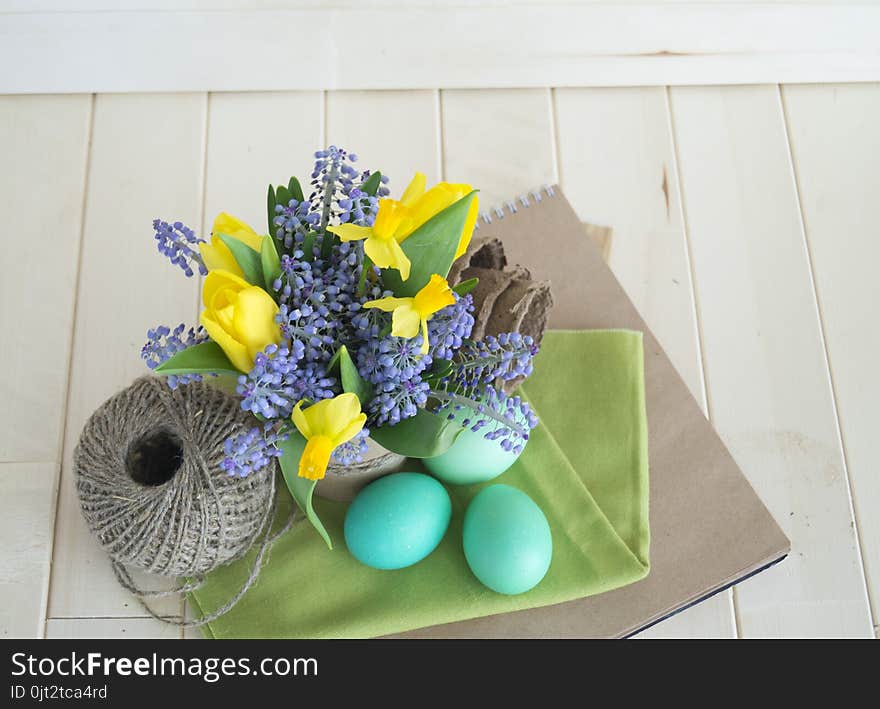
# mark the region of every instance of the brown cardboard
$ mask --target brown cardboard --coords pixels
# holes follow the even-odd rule
[[[558,605],[425,628],[395,636],[413,638],[625,637],[785,557],[791,544],[749,484],[669,360],[606,264],[558,186],[555,193],[479,228],[480,235],[501,237],[509,263],[526,264],[535,280],[550,280],[555,303],[548,326],[555,329],[623,328],[644,331],[650,463],[651,571],[646,579],[615,591]]]

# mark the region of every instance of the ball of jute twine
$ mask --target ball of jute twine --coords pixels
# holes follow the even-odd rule
[[[276,511],[275,483],[277,466],[273,464],[246,477],[227,476],[219,467],[224,455],[224,441],[254,426],[254,419],[241,409],[236,399],[207,384],[193,383],[170,390],[162,377],[143,377],[105,402],[87,421],[73,456],[76,486],[86,523],[109,556],[118,581],[138,598],[148,613],[161,620],[183,626],[201,626],[230,610],[255,582],[270,544],[293,525],[293,513],[276,535],[271,532]],[[242,557],[259,539],[258,550],[249,578],[227,603],[195,622],[159,617],[144,600],[198,589],[207,572]],[[135,584],[126,566],[169,577],[190,577],[190,581],[167,590],[145,590]]]

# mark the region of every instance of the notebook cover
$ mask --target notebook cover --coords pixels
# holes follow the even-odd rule
[[[550,280],[555,303],[548,327],[568,329],[623,328],[644,331],[650,472],[651,572],[644,580],[610,592],[557,605],[424,628],[393,636],[411,638],[544,638],[627,637],[780,561],[790,550],[790,543],[750,485],[670,361],[605,262],[559,187],[553,187],[522,202],[489,214],[492,222],[480,224],[479,235],[501,237],[509,263],[526,265],[535,280]]]

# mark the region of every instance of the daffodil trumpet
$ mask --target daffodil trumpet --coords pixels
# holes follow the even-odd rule
[[[428,331],[428,322],[433,315],[444,308],[455,303],[455,297],[446,279],[434,273],[426,285],[413,297],[386,297],[364,303],[363,308],[376,308],[386,312],[392,312],[392,321],[391,334],[396,337],[415,338],[421,330],[423,340],[420,350],[421,354],[427,354],[430,347]]]
[[[329,399],[324,399],[303,409],[304,401],[299,401],[293,409],[292,420],[297,429],[307,441],[299,462],[298,476],[311,480],[318,480],[324,478],[333,451],[339,446],[349,441],[361,432],[366,421],[366,416],[361,410],[360,402],[354,393],[344,393]]]

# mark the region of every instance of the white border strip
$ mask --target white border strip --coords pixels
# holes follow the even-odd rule
[[[880,6],[795,4],[616,5],[599,3],[545,6],[401,7],[243,11],[69,12],[0,13],[0,93],[34,93],[336,89],[482,88],[545,86],[599,86],[876,81],[880,79]]]

